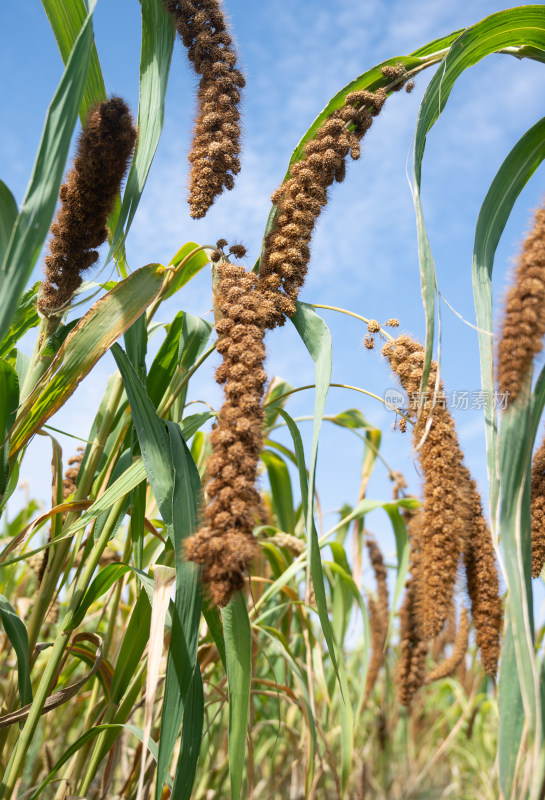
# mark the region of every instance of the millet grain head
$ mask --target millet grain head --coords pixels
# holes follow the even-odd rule
[[[536,211],[532,229],[524,241],[512,285],[507,294],[503,323],[497,358],[497,380],[500,394],[507,395],[508,404],[514,401],[519,394],[534,358],[542,349],[545,330],[545,206]]]
[[[483,516],[481,500],[475,483],[468,470],[464,466],[460,480],[465,484],[464,489],[469,498],[471,518],[464,558],[467,588],[471,603],[471,615],[476,631],[477,642],[481,655],[481,659],[486,673],[491,676],[496,675],[500,649],[500,638],[503,621],[503,608],[499,590],[499,580],[494,549],[490,530]]]
[[[112,210],[136,140],[136,130],[128,107],[121,98],[113,97],[91,110],[78,141],[74,164],[60,190],[61,205],[50,231],[49,253],[45,259],[45,278],[38,299],[38,310],[45,316],[57,315],[65,309],[82,282],[82,274],[98,260],[97,248],[107,239],[107,219]]]
[[[451,655],[439,664],[426,676],[425,683],[428,684],[447,677],[455,671],[464,658],[468,647],[470,627],[468,615],[466,608],[461,611],[459,625]]]
[[[418,625],[419,609],[419,596],[418,585],[420,578],[422,565],[421,558],[420,526],[422,521],[423,512],[417,512],[410,517],[408,524],[410,551],[409,577],[406,583],[404,600],[400,612],[400,654],[397,666],[395,679],[398,687],[398,696],[401,704],[409,707],[416,693],[423,683],[425,676],[425,665],[428,648],[428,643],[421,638]]]
[[[447,408],[437,403],[432,410],[425,409],[413,429],[413,438],[424,477],[424,503],[420,528],[421,564],[418,590],[420,594],[419,613],[420,636],[424,639],[432,639],[439,634],[447,618],[451,606],[460,557],[463,553],[471,519],[468,496],[460,488],[460,475],[463,468],[463,457],[456,434],[453,420]],[[423,372],[424,348],[405,334],[386,344],[383,350],[406,392],[411,396],[419,392]],[[437,365],[432,361],[427,389],[430,395],[434,392],[437,376]],[[438,391],[444,391],[441,384]]]
[[[375,576],[377,591],[376,599],[369,595],[368,601],[371,635],[371,645],[372,653],[367,673],[365,691],[365,703],[369,697],[377,678],[385,657],[385,645],[388,631],[389,619],[387,573],[382,553],[375,540],[370,534],[366,532],[366,544],[372,569]]]
[[[545,563],[545,440],[535,453],[532,461],[531,484],[531,526],[532,548],[532,577],[536,578],[540,575]]]
[[[260,514],[260,497],[255,487],[259,457],[262,445],[262,430],[263,414],[261,403],[267,376],[263,366],[265,356],[264,339],[264,314],[262,298],[255,287],[257,275],[225,261],[219,264],[216,302],[220,317],[215,325],[219,336],[217,347],[224,360],[215,373],[217,382],[224,385],[225,398],[218,421],[211,434],[212,453],[207,464],[207,484],[208,504],[205,510],[203,528],[185,542],[186,558],[203,566],[202,578],[216,604],[224,607],[236,591],[242,589],[249,566],[258,549],[258,544],[253,534],[254,521]]]
[[[333,112],[321,125],[313,139],[307,143],[303,159],[292,165],[289,177],[271,197],[277,208],[277,214],[265,241],[259,272],[259,288],[270,302],[272,309],[266,323],[269,328],[283,325],[286,318],[295,314],[295,302],[304,283],[310,258],[310,244],[317,219],[327,202],[329,187],[335,182],[342,182],[345,176],[346,160],[349,155],[356,161],[360,156],[360,141],[381,109],[386,99],[386,92],[380,88],[376,92],[360,91],[348,94],[343,107]]]
[[[195,71],[200,77],[198,93],[198,110],[189,160],[191,164],[189,203],[191,217],[203,218],[217,196],[225,189],[233,189],[235,176],[240,172],[240,92],[246,81],[237,66],[237,59],[231,36],[228,31],[220,2],[216,0],[163,0],[164,7],[173,17],[176,29],[186,48],[188,57]]]

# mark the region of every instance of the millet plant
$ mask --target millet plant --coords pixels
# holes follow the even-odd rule
[[[489,54],[545,62],[545,5],[512,8],[368,68],[335,95],[297,143],[264,223],[260,253],[225,240],[220,229],[211,244],[184,243],[168,263],[128,268],[125,245],[161,135],[173,47],[184,48],[198,83],[188,174],[188,215],[200,220],[224,191],[232,189],[241,169],[244,73],[220,0],[143,0],[139,111],[106,90],[92,30],[96,0],[42,0],[66,68],[49,107],[28,188],[20,208],[5,183],[0,183],[0,511],[5,515],[0,553],[0,688],[0,798],[195,798],[429,798],[434,797],[541,798],[545,788],[545,748],[542,631],[535,628],[532,580],[542,573],[545,557],[545,443],[534,447],[545,402],[545,371],[531,379],[545,331],[545,210],[540,208],[522,248],[499,328],[494,330],[491,286],[495,252],[516,199],[545,156],[545,119],[527,131],[504,159],[484,200],[474,232],[473,283],[483,393],[505,393],[506,408],[484,407],[488,476],[487,508],[467,465],[444,394],[440,360],[434,359],[437,282],[419,194],[426,137],[442,112],[458,77]],[[310,245],[334,183],[342,183],[347,169],[365,169],[361,142],[383,109],[427,69],[433,72],[418,111],[413,153],[413,183],[426,340],[420,344],[393,318],[381,323],[360,313],[298,299],[312,264]],[[323,411],[331,379],[331,337],[319,309],[348,314],[362,324],[368,351],[380,341],[383,359],[403,392],[426,400],[397,410],[395,437],[411,437],[422,486],[418,496],[410,496],[404,476],[380,452],[381,432],[356,409],[332,416]],[[357,437],[363,452],[359,494],[330,527],[324,526],[315,479],[321,422],[342,426]],[[66,461],[49,422],[108,350],[117,364],[88,433]],[[39,433],[51,441],[52,507],[40,510],[32,499],[11,519],[7,513],[30,442]],[[296,387],[266,373],[266,345],[282,325],[293,325],[315,367],[314,386]],[[194,373],[208,370],[214,355],[222,407],[197,412],[186,399]],[[184,309],[184,286],[202,270],[209,270],[212,322]],[[314,388],[313,432],[309,448],[287,407],[294,392]],[[396,540],[395,564],[368,528],[368,514],[384,509]],[[378,462],[385,464],[393,493],[379,501],[367,497],[368,482]],[[95,265],[104,242],[103,262],[115,264],[115,279],[103,281]],[[167,300],[182,307],[166,324],[156,319]],[[148,340],[159,331],[162,339],[154,358],[148,357]],[[369,563],[370,585],[362,585],[362,559]],[[290,435],[289,447],[276,440],[280,426]],[[29,332],[36,334],[32,355],[25,354]],[[38,260],[40,281],[28,285]],[[356,618],[359,641],[347,632]]]

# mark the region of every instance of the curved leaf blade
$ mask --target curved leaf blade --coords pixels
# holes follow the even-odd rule
[[[226,656],[229,700],[229,764],[231,795],[232,800],[238,800],[241,796],[243,773],[245,763],[246,741],[249,718],[251,678],[251,629],[244,595],[239,591],[222,611]]]
[[[163,269],[160,265],[152,264],[138,270],[119,283],[103,297],[99,299],[70,332],[45,375],[28,398],[19,414],[13,430],[10,455],[15,454],[28,440],[67,400],[94,365],[114,343],[118,337],[124,333],[142,313],[157,295],[163,283]]]
[[[16,309],[19,297],[31,273],[44,242],[52,219],[76,121],[84,90],[93,39],[92,18],[96,0],[91,1],[88,13],[72,49],[62,78],[47,112],[44,128],[29,184],[0,268],[0,340],[5,336]]]
[[[28,635],[24,624],[6,598],[0,594],[0,615],[5,632],[15,651],[17,659],[18,681],[19,694],[22,707],[28,704],[32,703],[32,688],[30,678],[30,661]]]
[[[160,0],[142,0],[142,43],[140,69],[140,91],[138,115],[138,141],[127,181],[119,215],[111,242],[110,250],[107,260],[122,250],[124,242],[135,215],[155,153],[163,126],[166,91],[174,42],[174,30],[171,19]]]

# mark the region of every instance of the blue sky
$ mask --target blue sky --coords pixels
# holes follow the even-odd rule
[[[242,170],[234,190],[221,196],[204,221],[191,221],[186,200],[187,160],[197,86],[180,43],[176,44],[169,85],[164,132],[127,244],[129,265],[134,269],[152,261],[166,263],[184,242],[214,243],[220,237],[247,245],[251,264],[258,253],[272,193],[281,180],[295,144],[330,97],[353,78],[384,59],[408,53],[435,38],[474,23],[511,3],[416,0],[409,4],[400,0],[272,0],[264,4],[230,0],[226,3],[245,75]],[[399,317],[402,329],[423,340],[424,322],[420,292],[414,212],[408,177],[413,134],[420,100],[432,73],[431,69],[418,77],[414,93],[393,95],[365,139],[361,160],[350,166],[344,183],[333,188],[313,241],[308,279],[300,299],[339,306],[379,320]],[[498,168],[517,139],[540,117],[545,86],[544,65],[494,54],[463,75],[455,87],[445,111],[428,138],[424,161],[422,199],[442,294],[463,318],[474,324],[471,278],[472,244],[479,207]],[[38,0],[22,0],[0,6],[0,65],[8,80],[1,89],[0,174],[20,202],[24,194],[47,107],[62,73],[62,64],[44,12]],[[95,34],[108,92],[124,96],[137,113],[141,9],[136,0],[98,1],[95,17]],[[333,381],[356,385],[380,395],[395,384],[378,350],[369,352],[361,345],[365,331],[357,321],[329,312],[322,312],[333,336]],[[362,449],[355,436],[327,424],[321,438],[318,483],[323,509],[329,513],[357,497]],[[480,389],[476,332],[442,305],[442,373],[447,391]],[[379,402],[345,390],[330,389],[327,414],[357,406],[383,433],[383,454],[393,468],[403,471],[413,492],[418,492],[420,480],[412,460],[410,438],[392,430],[393,416]],[[532,212],[543,197],[543,167],[520,196],[497,253],[495,287],[498,303],[505,290],[513,261]],[[312,363],[290,324],[268,336],[268,370],[298,386],[314,382]],[[51,424],[84,437],[113,364],[105,357]],[[482,411],[470,410],[457,413],[458,432],[470,467],[483,489],[486,483]],[[159,318],[166,323],[180,308],[204,316],[211,307],[209,274],[204,272],[164,307]],[[49,455],[47,441],[36,436],[20,474],[31,483],[31,494],[49,503]],[[211,361],[194,382],[191,399],[206,399],[217,407],[222,403]],[[366,521],[390,554],[393,547],[386,520],[377,512]],[[391,489],[380,464],[367,492],[372,497],[388,499]],[[287,408],[295,416],[312,413],[312,392],[295,394]],[[61,436],[66,458],[78,444]],[[302,423],[307,443],[310,423]]]

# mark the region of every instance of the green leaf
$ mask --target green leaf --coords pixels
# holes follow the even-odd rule
[[[9,478],[9,455],[10,443],[9,434],[14,422],[19,402],[19,384],[16,369],[6,361],[0,358],[0,441],[1,445],[0,456],[0,497],[4,494]]]
[[[263,402],[264,412],[264,426],[265,436],[267,436],[272,428],[275,424],[278,417],[278,405],[283,408],[289,397],[282,397],[283,395],[292,391],[294,387],[279,377],[274,377],[267,388],[266,395]]]
[[[132,733],[143,743],[144,737],[141,729],[131,724],[102,724],[93,727],[86,731],[67,749],[56,763],[45,779],[28,800],[36,800],[66,762],[82,748],[101,734],[105,732],[109,733],[114,732],[116,737],[124,728]],[[155,760],[157,759],[157,748],[156,744],[150,736],[146,745]]]
[[[4,182],[0,180],[0,263],[2,263],[5,253],[7,249],[18,214],[18,207],[15,199],[10,190]]]
[[[201,497],[201,484],[199,474],[179,428],[174,422],[168,422],[167,427],[170,439],[171,457],[174,470],[173,512],[173,533],[176,558],[176,583],[175,608],[167,664],[157,773],[156,800],[160,798],[163,785],[182,723],[182,746],[178,759],[175,781],[181,792],[181,797],[190,797],[194,780],[201,739],[192,740],[191,731],[202,730],[203,716],[202,687],[197,656],[202,599],[199,572],[195,564],[184,561],[184,539],[196,531]]]
[[[168,435],[163,422],[159,417],[131,363],[122,349],[118,344],[114,344],[111,349],[122,377],[131,410],[133,422],[137,433],[146,473],[163,519],[166,525],[172,541],[172,507],[173,473]]]
[[[222,612],[225,642],[229,701],[229,741],[230,797],[234,800],[241,798],[243,772],[245,763],[246,739],[249,717],[250,690],[251,684],[251,631],[245,599],[242,592],[237,592]]]
[[[404,587],[407,575],[409,563],[409,548],[407,528],[404,520],[400,512],[398,503],[385,503],[383,507],[387,512],[390,518],[396,541],[396,582],[391,607],[389,626],[391,626],[399,598]]]
[[[5,632],[15,651],[17,659],[18,682],[19,694],[22,707],[32,702],[32,688],[30,678],[30,668],[28,634],[25,626],[8,601],[3,595],[0,595],[0,615]]]
[[[279,412],[288,424],[293,439],[299,466],[302,498],[307,536],[307,549],[319,617],[333,666],[339,678],[333,637],[328,613],[318,539],[314,523],[314,496],[319,434],[325,407],[325,403],[331,378],[332,350],[330,333],[325,323],[310,304],[297,303],[297,310],[291,320],[315,363],[315,400],[312,443],[308,487],[304,462],[304,452],[299,432],[291,419],[279,408]]]
[[[420,107],[414,140],[413,193],[416,214],[422,294],[426,319],[426,354],[422,384],[426,385],[432,357],[435,315],[436,277],[432,252],[425,225],[420,195],[421,189],[422,163],[427,135],[444,109],[454,84],[463,71],[479,62],[484,57],[504,48],[523,46],[545,47],[545,7],[536,5],[511,9],[493,14],[474,26],[467,28],[453,43],[427,88]]]
[[[95,0],[91,0],[88,13],[72,49],[62,78],[47,112],[45,124],[29,184],[6,251],[0,269],[0,341],[4,338],[17,308],[19,297],[33,269],[47,234],[53,214],[85,85],[93,39],[92,22]]]
[[[24,293],[20,299],[16,310],[8,331],[0,344],[0,356],[5,358],[9,354],[26,332],[39,324],[40,320],[36,306],[37,292],[41,284],[37,282]]]
[[[203,600],[203,605],[202,609],[205,620],[212,637],[217,648],[224,668],[226,669],[226,661],[225,642],[220,614],[217,607],[205,597]]]
[[[93,603],[101,597],[115,582],[132,569],[130,566],[120,563],[110,564],[103,568],[93,580],[74,612],[69,625],[65,630],[72,630],[79,626],[84,619],[87,612]]]
[[[183,436],[184,440],[188,441],[199,429],[206,422],[214,416],[212,412],[199,412],[189,415],[182,420],[180,424],[180,429]]]
[[[526,506],[516,507],[520,496],[517,480],[523,488],[527,480],[532,447],[543,405],[543,396],[539,402],[541,384],[539,380],[534,395],[534,406],[530,420],[521,407],[511,410],[498,438],[496,403],[484,403],[491,518],[493,532],[497,537],[501,529],[505,556],[504,563],[509,591],[507,613],[512,621],[503,646],[500,666],[499,699],[500,709],[506,708],[505,724],[500,714],[499,761],[501,765],[500,778],[506,796],[511,796],[511,786],[515,783],[516,755],[521,745],[521,726],[515,721],[522,707],[521,691],[528,706],[533,707],[539,681],[533,646],[527,632],[532,629],[529,551],[529,522]],[[539,121],[522,136],[503,162],[488,191],[480,211],[476,228],[473,257],[473,289],[479,340],[482,388],[485,397],[495,398],[492,275],[496,250],[508,219],[518,196],[545,156],[545,118]],[[513,653],[517,653],[520,668],[512,670]],[[518,428],[526,432],[527,440],[519,441]],[[500,507],[500,489],[503,501]],[[498,449],[503,455],[498,459]]]
[[[184,370],[188,370],[197,360],[203,352],[210,337],[213,325],[209,322],[185,311],[182,320],[182,330],[179,345],[178,357],[180,365]]]
[[[377,430],[375,426],[368,422],[363,415],[358,409],[349,409],[336,415],[327,419],[329,421],[339,426],[355,430],[358,429],[367,429],[375,431]]]
[[[126,627],[126,632],[122,640],[121,647],[112,679],[110,694],[111,704],[118,705],[126,691],[135,673],[149,639],[151,616],[151,604],[145,591],[140,590],[129,621]]]
[[[201,746],[204,714],[204,700],[202,679],[198,663],[194,670],[192,681],[187,692],[184,710],[180,753],[176,768],[172,797],[178,800],[190,800]]]
[[[170,324],[166,326],[166,336],[149,369],[146,385],[148,395],[153,404],[157,407],[165,392],[171,380],[178,363],[178,350],[182,327],[183,311],[179,311]]]
[[[174,41],[174,30],[170,16],[166,11],[161,0],[142,0],[142,42],[140,66],[140,88],[138,118],[138,142],[131,166],[118,219],[112,239],[108,259],[121,251],[138,206],[155,153],[163,126],[165,99]]]
[[[165,300],[170,297],[190,281],[205,266],[209,263],[209,259],[205,251],[199,249],[199,245],[193,242],[188,242],[182,246],[170,262],[172,266],[178,267],[184,260],[187,260],[182,269],[177,272],[169,288],[165,294]],[[192,252],[194,254],[188,259]],[[198,249],[200,252],[193,252]]]
[[[64,0],[42,0],[42,4],[47,15],[57,42],[63,62],[66,64],[75,41],[87,16],[87,10],[84,0],[72,0],[68,3]],[[89,109],[106,99],[106,91],[96,48],[93,40],[83,96],[79,112],[82,124],[85,122]]]
[[[40,427],[62,406],[75,390],[79,383],[121,334],[140,316],[157,294],[161,286],[163,278],[161,270],[157,265],[148,265],[133,273],[103,297],[99,299],[70,332],[44,376],[27,399],[19,414],[12,433],[11,455],[17,452]]]
[[[545,157],[545,117],[525,133],[513,148],[501,166],[488,191],[480,211],[476,228],[473,255],[473,288],[480,349],[482,388],[486,397],[494,397],[494,353],[492,295],[492,275],[496,250],[508,219],[518,196]],[[484,407],[491,508],[496,509],[499,493],[499,482],[496,470],[497,423],[495,403],[484,403]]]
[[[186,705],[187,695],[197,668],[197,650],[201,604],[200,585],[196,565],[185,562],[183,555],[183,540],[196,529],[201,490],[200,477],[178,425],[171,422],[165,423],[159,417],[132,365],[119,345],[113,345],[112,350],[123,379],[148,478],[174,548],[176,560],[176,592],[165,683],[157,773],[156,797],[160,797],[182,721],[187,713],[190,728],[196,724],[194,716],[200,706],[195,697],[192,704]],[[183,763],[192,765],[192,770],[183,774],[183,785],[190,795],[196,766],[193,751],[188,753],[187,748],[179,753]]]
[[[508,623],[505,627],[500,666],[498,700],[499,714],[498,760],[500,783],[504,797],[509,798],[513,797],[513,790],[516,777],[516,768],[522,743],[522,739],[525,717],[521,694],[512,625]]]
[[[138,459],[117,479],[111,484],[70,528],[64,533],[63,538],[67,538],[88,525],[92,522],[101,514],[109,509],[122,497],[126,495],[142,482],[146,476],[146,471],[142,460]]]

